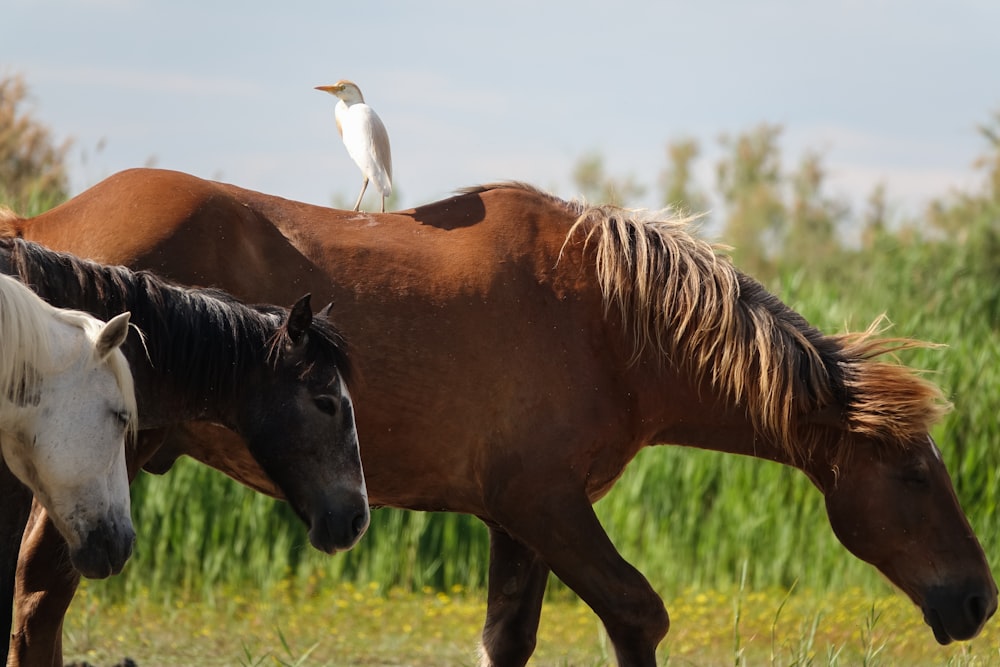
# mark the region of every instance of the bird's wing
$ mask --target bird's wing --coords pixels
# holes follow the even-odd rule
[[[383,166],[385,172],[386,188],[386,193],[391,192],[392,170],[392,164],[390,144],[388,134],[385,126],[378,115],[374,111],[369,108],[371,116],[372,138],[372,151],[377,163]]]
[[[384,197],[392,193],[391,178],[392,171],[388,135],[384,125],[372,109],[367,104],[355,104],[350,106],[349,113],[342,118],[343,130],[343,139],[349,153],[363,173]]]

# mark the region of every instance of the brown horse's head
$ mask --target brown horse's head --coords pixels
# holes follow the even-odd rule
[[[973,638],[997,609],[997,588],[981,547],[962,510],[940,451],[927,432],[949,407],[938,388],[906,367],[875,359],[888,350],[924,345],[913,340],[879,340],[872,331],[835,338],[842,347],[844,404],[829,432],[835,438],[814,479],[825,495],[829,521],[838,538],[856,556],[874,565],[920,607],[937,640],[942,643]]]
[[[843,544],[858,557],[873,564],[917,604],[940,643],[974,637],[997,608],[997,589],[982,549],[961,508],[942,458],[927,433],[949,407],[939,389],[905,366],[878,360],[881,355],[903,349],[928,346],[920,341],[879,337],[880,321],[863,333],[826,337],[749,276],[740,273],[710,245],[692,236],[683,221],[645,221],[617,208],[605,207],[582,211],[563,248],[591,247],[606,305],[621,311],[634,335],[635,359],[649,349],[662,360],[669,360],[697,386],[707,387],[749,419],[752,436],[741,446],[738,437],[705,442],[708,429],[682,428],[682,442],[773,459],[802,469],[824,493],[832,527]]]
[[[857,557],[874,565],[920,607],[938,642],[942,644],[973,638],[997,609],[997,589],[982,549],[960,506],[938,448],[927,435],[892,448],[876,442],[855,442],[849,459],[822,483],[831,526],[842,543]]]

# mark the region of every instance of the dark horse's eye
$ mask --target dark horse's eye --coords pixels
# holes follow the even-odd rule
[[[330,395],[319,395],[314,398],[315,404],[319,410],[332,416],[336,415],[339,409],[340,403],[339,399]]]

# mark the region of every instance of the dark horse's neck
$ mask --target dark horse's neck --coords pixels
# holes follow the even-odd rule
[[[22,280],[53,306],[83,310],[105,320],[124,311],[131,311],[131,323],[143,333],[131,332],[123,350],[134,373],[141,428],[146,429],[188,419],[215,420],[235,429],[237,394],[246,388],[243,375],[249,360],[258,363],[282,320],[279,309],[250,308],[221,291],[186,288],[173,285],[148,272],[135,272],[123,267],[96,264],[19,239],[0,239],[0,271]]]

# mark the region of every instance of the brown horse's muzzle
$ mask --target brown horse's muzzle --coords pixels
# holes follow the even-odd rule
[[[976,583],[969,582],[963,585],[950,587],[944,586],[935,587],[928,591],[921,606],[925,622],[930,626],[938,643],[945,645],[955,641],[969,640],[978,635],[986,622],[997,611],[997,591],[995,587],[990,590],[986,590]]]

